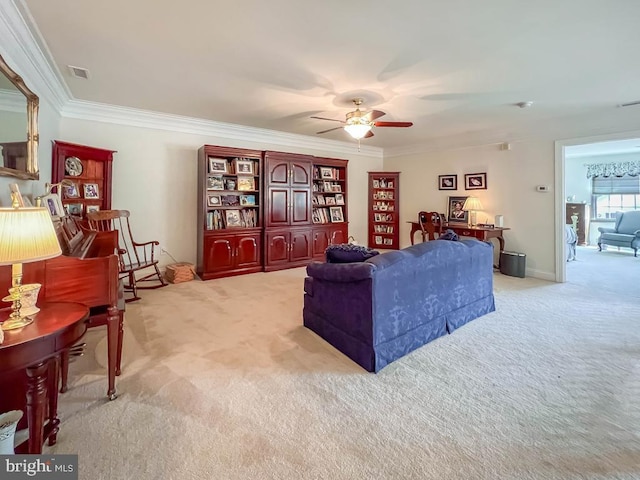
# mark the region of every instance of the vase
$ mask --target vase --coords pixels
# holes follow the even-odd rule
[[[0,455],[14,455],[14,437],[18,423],[23,415],[23,411],[15,410],[0,414]]]

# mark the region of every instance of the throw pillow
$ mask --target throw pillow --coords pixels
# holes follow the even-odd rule
[[[325,250],[325,254],[327,263],[344,263],[361,262],[379,254],[379,252],[360,245],[350,244],[337,244],[335,245],[331,245]]]
[[[457,241],[459,240],[458,236],[453,230],[449,229],[445,232],[445,233],[439,236],[438,240],[444,240]]]

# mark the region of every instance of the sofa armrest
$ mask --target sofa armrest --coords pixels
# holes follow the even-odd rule
[[[376,267],[370,263],[365,262],[359,263],[345,263],[341,264],[317,262],[311,262],[307,267],[307,274],[311,277],[322,280],[328,281],[345,283],[372,278]]]
[[[634,235],[637,237],[635,238],[640,238],[640,230],[636,230],[634,233]]]
[[[598,227],[598,231],[601,233],[616,233],[616,230],[613,228],[602,227]]]

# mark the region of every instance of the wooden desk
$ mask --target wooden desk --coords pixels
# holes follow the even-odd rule
[[[502,231],[509,230],[509,228],[497,227],[493,228],[481,227],[471,227],[465,224],[449,223],[443,223],[443,231],[450,229],[460,236],[468,236],[477,238],[479,240],[488,242],[490,239],[494,238],[498,240],[500,247],[500,251],[504,251],[505,243]],[[412,224],[410,235],[411,244],[414,245],[414,236],[416,232],[421,232],[421,228],[419,222],[407,222]],[[423,234],[423,242],[425,238]]]
[[[27,422],[29,431],[28,454],[41,454],[44,439],[49,439],[49,445],[55,444],[60,422],[57,416],[57,410],[59,371],[59,355],[79,340],[85,334],[87,326],[85,322],[89,315],[89,309],[82,304],[67,302],[38,303],[40,310],[35,316],[34,322],[20,329],[6,331],[4,341],[0,346],[0,379],[7,377],[15,378],[16,371],[25,370],[27,378],[26,397]],[[0,309],[0,321],[4,321],[10,313],[10,309]],[[9,387],[24,388],[20,382],[10,385],[3,385],[3,390]],[[45,403],[48,399],[48,421],[45,426]]]

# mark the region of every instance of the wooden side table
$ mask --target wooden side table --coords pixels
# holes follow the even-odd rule
[[[49,445],[55,444],[60,422],[57,416],[59,369],[59,356],[84,336],[87,327],[85,321],[89,315],[89,309],[82,304],[67,302],[52,302],[39,304],[40,311],[35,315],[34,322],[22,329],[6,331],[4,341],[0,346],[0,382],[8,377],[15,379],[16,371],[25,370],[27,377],[26,406],[29,435],[28,454],[41,454],[44,439],[49,439]],[[10,315],[10,308],[0,309],[0,321],[4,321]],[[48,420],[45,425],[46,400],[48,403]]]

